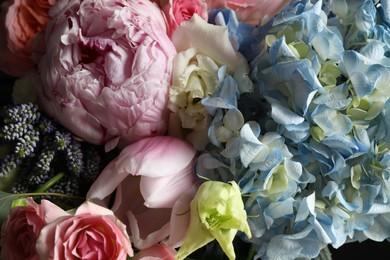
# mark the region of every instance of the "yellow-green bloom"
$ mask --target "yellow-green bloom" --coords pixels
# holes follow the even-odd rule
[[[213,181],[207,181],[200,186],[195,197],[192,201],[190,206],[191,210],[191,217],[189,229],[187,232],[185,239],[176,256],[176,259],[183,259],[191,253],[207,244],[213,240],[216,239],[230,260],[235,258],[234,248],[232,242],[238,230],[242,231],[250,238],[251,234],[247,220],[247,216],[242,199],[240,190],[238,186],[234,181],[229,183]]]

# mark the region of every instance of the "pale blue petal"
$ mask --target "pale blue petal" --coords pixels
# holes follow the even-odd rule
[[[220,152],[221,155],[226,158],[231,159],[235,159],[241,152],[241,138],[234,138],[227,143],[226,144],[225,149]]]
[[[260,142],[254,134],[251,129],[249,125],[245,124],[242,128],[240,132],[240,136],[242,140],[242,144],[240,148],[240,157],[241,161],[245,167],[249,167],[247,166],[255,159],[263,161],[268,155],[268,147]]]
[[[293,204],[294,200],[295,199],[291,198],[286,199],[286,200],[278,202],[273,202],[264,210],[264,214],[265,220],[267,224],[267,227],[270,228],[274,221],[274,219],[280,218],[286,216],[293,214]]]
[[[346,158],[348,158],[356,153],[359,155],[363,154],[367,151],[366,147],[365,147],[353,137],[349,135],[333,135],[335,136],[330,136],[325,138],[322,143],[333,149],[337,151],[341,154]]]
[[[271,115],[275,122],[281,124],[299,124],[303,122],[304,118],[287,108],[283,105],[277,100],[273,98],[268,97],[267,99],[271,104],[272,109],[271,110]]]
[[[386,213],[388,214],[382,214],[377,216],[373,225],[368,228],[367,230],[363,231],[364,235],[368,238],[374,241],[382,242],[384,240],[390,237],[390,213]]]
[[[384,17],[386,22],[389,23],[390,21],[390,1],[388,0],[385,0],[381,1],[381,6],[383,11]]]
[[[372,40],[374,41],[371,41],[360,50],[360,54],[361,54],[369,59],[379,62],[384,58],[385,54],[384,43],[377,40]]]
[[[305,140],[310,134],[310,124],[306,121],[299,124],[288,124],[279,126],[279,131],[281,135],[286,138],[297,144]]]
[[[239,180],[238,184],[243,194],[248,193],[254,192],[255,190],[254,188],[253,190],[253,185],[257,177],[257,175],[255,172],[255,171],[248,170],[244,176]]]
[[[291,76],[289,83],[294,100],[295,109],[298,114],[305,117],[308,108],[314,96],[317,92],[320,87],[321,89],[321,85],[318,80],[318,79],[310,69],[304,68],[303,70],[297,69]]]
[[[256,44],[259,36],[262,32],[261,30],[253,26],[243,22],[238,21],[236,14],[233,10],[227,8],[225,9],[217,9],[211,10],[208,14],[208,22],[214,24],[223,26],[227,26],[229,38],[235,50],[240,52],[248,59],[246,60],[251,60],[259,54],[260,50]],[[258,27],[263,29],[264,26]]]
[[[309,217],[309,215],[313,215],[315,207],[315,193],[313,193],[308,196],[302,199],[302,200],[299,205],[298,210],[296,214],[294,222],[298,222],[303,221]]]
[[[277,236],[271,239],[270,243],[267,249],[267,256],[271,259],[285,259],[308,258],[314,258],[318,256],[321,249],[327,245],[323,242],[318,239],[314,230],[310,226],[306,229],[299,233],[291,235]]]
[[[285,167],[287,175],[295,181],[297,181],[298,182],[303,172],[302,164],[299,162],[294,161],[292,160],[286,159],[284,162]]]
[[[343,192],[340,191],[342,190],[338,190],[336,193],[336,197],[345,208],[349,211],[354,211],[359,208],[360,204],[359,206],[358,202],[349,202],[347,201]]]
[[[285,40],[284,36],[275,41],[270,48],[269,52],[271,64],[275,64],[279,62],[285,61],[296,60],[298,59],[294,53],[291,50],[286,43]]]
[[[313,100],[313,103],[326,105],[327,107],[332,109],[339,110],[347,108],[350,104],[352,100],[352,98],[347,96],[349,93],[347,84],[341,84],[341,85],[334,87],[331,92],[322,93],[317,97]]]
[[[223,111],[219,109],[215,112],[214,116],[213,121],[212,121],[208,130],[208,136],[211,143],[218,147],[221,147],[221,142],[219,141],[218,140],[216,136],[216,130],[217,128],[222,126],[223,124],[222,120],[223,116]]]
[[[363,200],[363,205],[362,212],[366,213],[369,211],[373,210],[373,205],[375,204],[374,202],[378,195],[379,195],[380,191],[381,188],[379,183],[373,184],[375,183],[363,183],[360,188],[359,190],[360,196]]]
[[[339,38],[337,34],[333,33],[330,29],[324,29],[314,37],[311,42],[313,45],[319,56],[322,60],[333,60],[337,61],[340,60],[341,56],[344,51],[343,41]]]
[[[372,93],[374,89],[374,82],[370,81],[370,80],[365,73],[366,72],[365,67],[361,64],[364,62],[365,58],[356,52],[354,51],[345,51],[342,57],[342,60],[357,95],[360,98]]]
[[[369,30],[370,29],[376,24],[375,19],[376,21],[376,12],[375,7],[372,1],[365,1],[362,7],[357,10],[355,21],[356,21],[356,25],[359,30],[364,32]]]
[[[326,197],[330,200],[334,200],[333,199],[336,195],[339,188],[338,184],[336,182],[332,181],[328,181],[326,184],[326,185],[322,190],[321,196]]]
[[[195,164],[196,173],[201,176],[202,176],[207,179],[214,180],[221,180],[220,177],[221,175],[223,181],[230,181],[231,174],[228,166],[219,160],[218,160],[209,154],[207,153],[202,153],[197,159],[196,166]]]
[[[261,171],[271,171],[274,167],[278,166],[281,162],[283,162],[285,157],[283,155],[279,149],[272,149],[270,152],[268,147],[267,152],[266,156],[265,156],[260,159],[262,159],[261,162],[252,162],[252,165],[251,163],[250,168],[257,169]]]

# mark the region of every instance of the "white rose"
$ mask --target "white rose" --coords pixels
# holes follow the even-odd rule
[[[170,100],[169,107],[171,111],[177,114],[180,119],[182,127],[196,131],[206,133],[211,120],[210,116],[202,105],[201,100],[211,95],[218,89],[219,85],[218,71],[222,66],[226,67],[226,74],[232,75],[237,82],[241,93],[252,91],[253,86],[248,76],[249,71],[249,67],[245,58],[238,51],[237,53],[229,40],[227,27],[209,24],[195,14],[191,19],[183,23],[178,27],[173,35],[172,39],[178,53],[174,59],[174,63],[172,83],[170,90]]]

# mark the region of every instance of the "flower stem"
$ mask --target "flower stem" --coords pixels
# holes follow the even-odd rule
[[[39,187],[34,193],[42,193],[46,191],[61,179],[64,175],[64,173],[62,172],[60,172],[48,181]]]

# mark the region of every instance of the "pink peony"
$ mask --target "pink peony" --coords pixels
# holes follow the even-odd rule
[[[2,225],[1,246],[2,249],[1,253],[2,259],[12,260],[27,259],[39,259],[35,246],[36,245],[36,241],[41,230],[45,226],[44,217],[44,210],[42,206],[37,204],[32,198],[27,198],[27,206],[18,206],[11,209],[7,218]]]
[[[48,13],[49,9],[57,0],[7,0],[2,3],[0,17],[0,70],[1,70],[13,76],[21,77],[28,71],[33,68],[32,53],[32,43],[38,33],[44,29],[46,24],[49,19]]]
[[[180,245],[184,239],[185,234],[189,224],[189,208],[190,202],[196,192],[198,183],[193,170],[196,152],[194,148],[180,139],[166,136],[161,136],[143,139],[123,149],[119,156],[115,159],[104,169],[87,194],[88,199],[102,202],[115,191],[115,201],[112,209],[119,218],[128,225],[132,241],[138,249],[146,249],[168,238],[167,245],[174,248]]]
[[[207,21],[208,17],[207,6],[204,0],[171,0],[162,8],[165,14],[167,19],[169,30],[169,35],[172,35],[178,26],[184,21],[190,20],[195,13],[199,15],[203,19]]]
[[[133,252],[129,238],[126,232],[126,226],[118,220],[110,210],[87,201],[76,209],[75,215],[69,214],[54,204],[47,201],[43,205],[48,213],[45,217],[45,220],[48,224],[42,229],[37,242],[36,249],[41,259],[110,259],[125,260],[128,256],[133,256]]]
[[[286,5],[292,1],[290,0],[206,0],[208,9],[209,10],[217,8],[229,8],[236,11],[237,16],[238,20],[251,24],[255,26],[261,24],[262,19],[273,16],[279,12]]]
[[[49,22],[45,34],[46,49],[38,64],[37,82],[38,88],[38,98],[45,111],[82,139],[95,144],[105,143],[109,149],[120,143],[121,146],[145,137],[164,134],[167,128],[168,114],[167,108],[168,90],[171,80],[172,59],[176,53],[175,48],[166,33],[165,21],[159,7],[147,0],[119,0],[115,1],[95,0],[71,0],[58,2],[51,10],[53,20]]]

